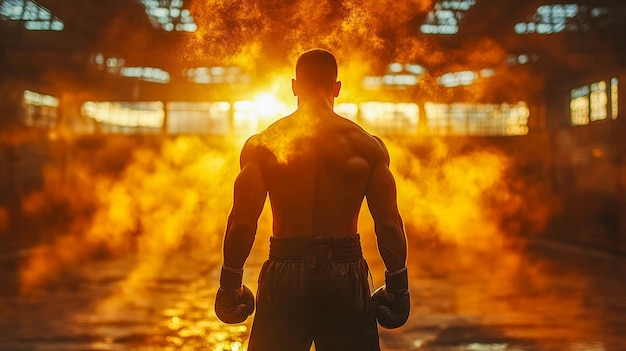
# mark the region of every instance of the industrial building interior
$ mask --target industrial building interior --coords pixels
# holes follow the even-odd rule
[[[215,318],[213,306],[221,262],[221,247],[242,145],[246,139],[297,108],[291,89],[295,59],[305,50],[321,46],[337,55],[342,91],[335,101],[335,112],[383,139],[389,150],[408,241],[412,310],[408,325],[396,330],[380,330],[382,350],[584,350],[603,351],[626,350],[626,151],[623,82],[626,78],[626,4],[621,0],[576,1],[448,0],[302,0],[294,1],[206,0],[0,0],[0,350],[246,350],[250,324],[224,325]],[[268,204],[261,217],[256,241],[243,280],[253,288],[267,252],[272,223]],[[375,286],[384,280],[384,267],[378,253],[371,219],[365,206],[358,223]]]

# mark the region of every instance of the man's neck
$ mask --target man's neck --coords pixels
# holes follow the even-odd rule
[[[306,111],[318,112],[318,113],[323,111],[328,112],[334,112],[334,99],[325,97],[319,97],[311,98],[313,97],[304,98],[298,97],[298,109]]]

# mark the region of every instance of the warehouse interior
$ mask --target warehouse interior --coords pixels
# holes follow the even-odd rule
[[[190,271],[186,263],[163,264],[172,253],[212,256],[211,261],[219,262],[223,231],[232,201],[232,184],[239,168],[238,154],[246,139],[297,108],[291,89],[295,60],[302,51],[321,46],[337,56],[343,89],[335,102],[335,112],[386,140],[398,189],[398,203],[403,217],[416,269],[442,274],[455,264],[460,273],[496,263],[485,257],[504,256],[509,264],[524,265],[518,254],[535,247],[556,247],[613,262],[626,260],[626,110],[623,83],[626,79],[626,4],[619,0],[526,1],[474,0],[341,1],[153,0],[0,0],[0,252],[4,296],[39,296],[50,289],[81,289],[76,269],[133,257],[158,257],[160,268],[149,269],[134,261],[123,282],[171,270]],[[163,339],[110,337],[90,336],[89,340],[60,339],[88,349],[130,349],[138,345],[165,350],[167,346],[218,345],[225,337],[212,334],[201,340],[169,335]],[[259,227],[256,261],[263,259],[271,229],[271,214],[266,206]],[[41,336],[7,342],[14,350],[31,349],[42,340],[60,346],[57,338]],[[238,340],[215,350],[244,350],[247,329],[228,329],[227,335]],[[358,222],[362,233],[373,233],[366,207]],[[475,350],[504,350],[503,342],[493,339]],[[449,350],[426,345],[397,347],[397,349]],[[12,329],[0,319],[0,340]],[[619,350],[606,345],[585,347],[579,350]],[[372,239],[363,244],[378,259]],[[444,265],[439,258],[448,255],[456,257]],[[523,350],[559,350],[531,346]],[[387,334],[387,340],[397,340],[397,334]],[[616,268],[614,278],[625,272]]]

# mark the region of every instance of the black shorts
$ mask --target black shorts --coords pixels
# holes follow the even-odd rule
[[[326,238],[271,238],[270,256],[261,269],[257,295],[257,306],[248,346],[249,351],[287,350],[292,351],[308,351],[314,341],[317,351],[380,350],[376,318],[370,299],[370,276],[368,266],[362,255],[358,234],[350,237]]]

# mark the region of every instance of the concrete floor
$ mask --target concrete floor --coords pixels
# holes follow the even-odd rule
[[[584,351],[626,351],[626,264],[623,258],[592,254],[555,245],[536,245],[531,248],[493,252],[465,252],[459,249],[423,248],[410,253],[412,313],[408,324],[397,330],[381,330],[382,350],[475,351]],[[130,256],[75,265],[58,273],[56,278],[25,293],[19,293],[17,268],[27,263],[30,255],[26,252],[0,257],[2,287],[0,297],[0,351],[153,350],[245,350],[251,318],[245,324],[231,326],[220,323],[212,312],[219,271],[219,261],[202,252],[182,252],[146,257]],[[255,290],[256,275],[264,256],[255,252],[247,262],[244,282]],[[381,282],[382,267],[373,255],[370,264],[375,286]]]

